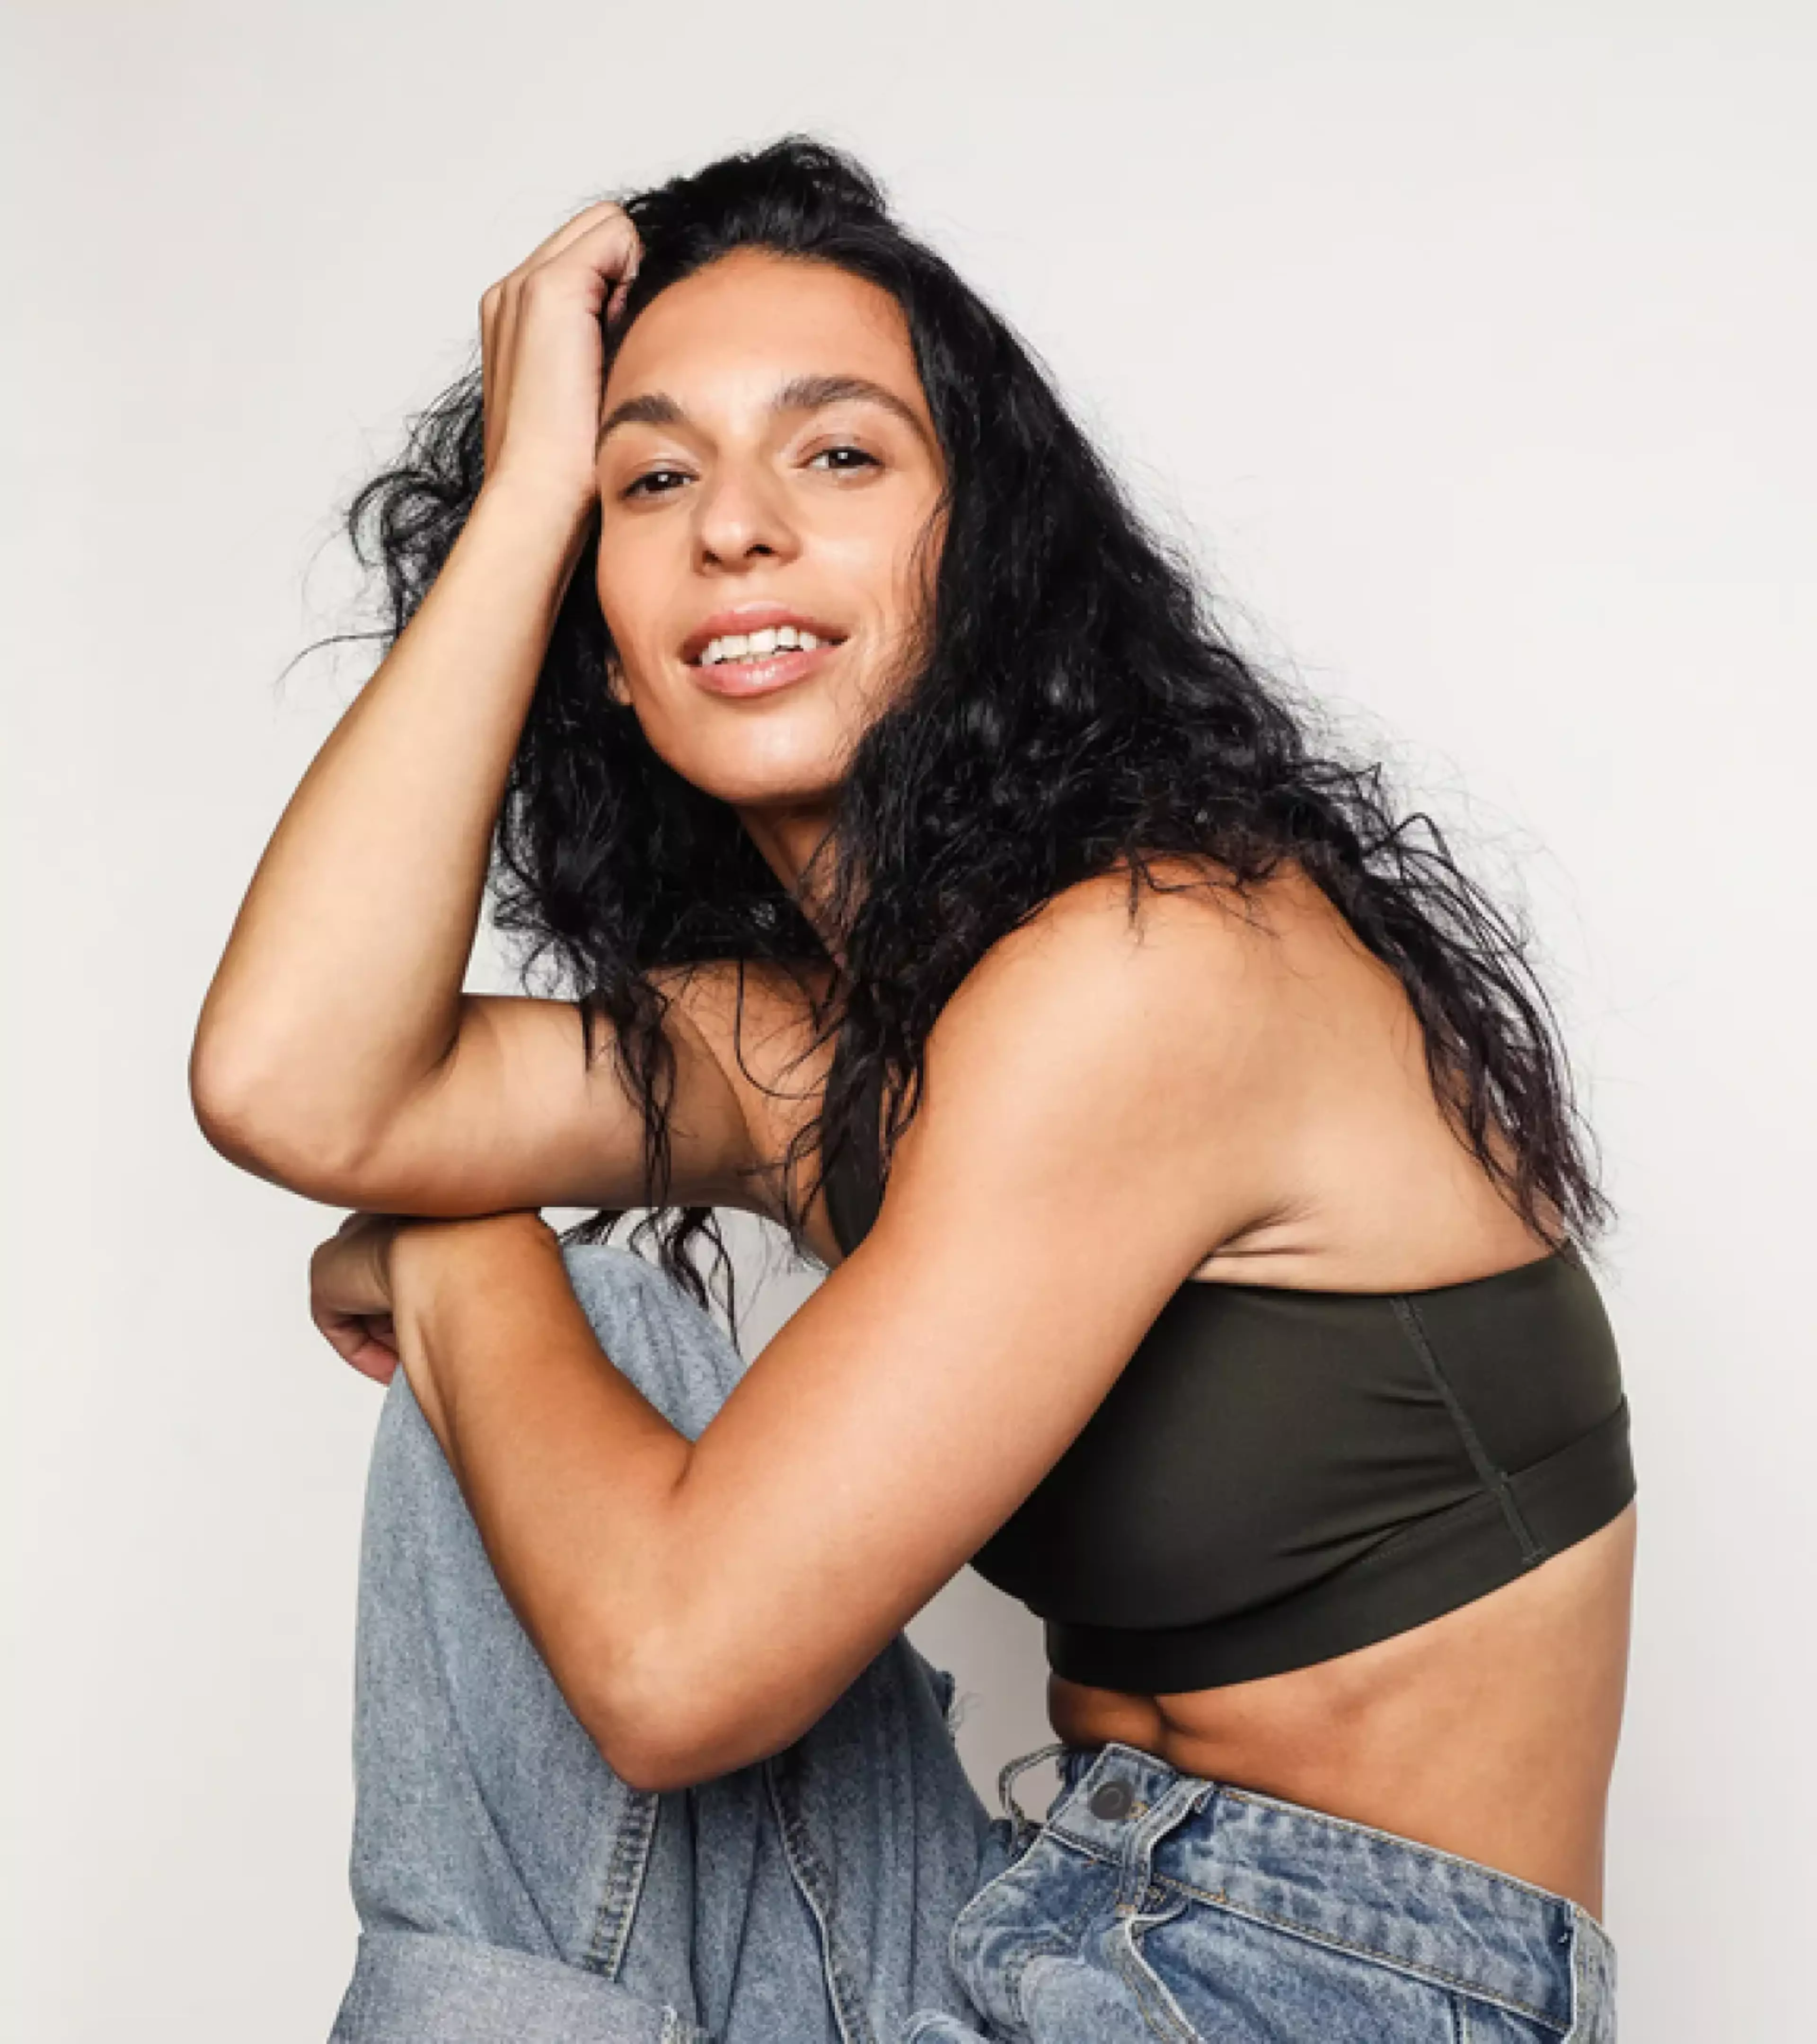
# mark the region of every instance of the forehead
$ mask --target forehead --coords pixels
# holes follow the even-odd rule
[[[905,319],[895,300],[884,290],[831,263],[741,248],[663,291],[635,321],[613,364],[604,395],[605,409],[645,390],[663,390],[692,411],[766,403],[777,386],[805,371],[864,376],[886,386],[926,417]]]

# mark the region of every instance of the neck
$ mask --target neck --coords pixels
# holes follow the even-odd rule
[[[844,951],[826,898],[826,878],[834,853],[832,811],[823,805],[806,804],[795,808],[739,808],[739,818],[766,861],[793,898],[843,974],[846,966]]]

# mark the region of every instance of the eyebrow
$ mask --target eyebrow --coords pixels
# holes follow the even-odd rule
[[[890,413],[926,440],[928,436],[924,424],[908,405],[889,389],[864,377],[847,374],[807,374],[796,377],[778,388],[769,402],[770,413],[811,411],[842,402],[870,402]],[[690,422],[683,407],[669,394],[659,391],[640,394],[622,402],[603,420],[596,443],[596,455],[613,430],[625,425],[684,425]]]

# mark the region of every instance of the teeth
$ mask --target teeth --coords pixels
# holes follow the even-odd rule
[[[779,650],[815,650],[826,642],[809,630],[786,624],[746,635],[725,634],[710,641],[698,658],[702,666],[745,659],[759,659],[774,655]]]

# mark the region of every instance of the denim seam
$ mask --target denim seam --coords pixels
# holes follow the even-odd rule
[[[1379,1962],[1404,1974],[1428,1982],[1440,1982],[1514,2012],[1528,2016],[1556,2031],[1556,2019],[1535,2006],[1490,1988],[1477,1980],[1450,1973],[1440,1967],[1406,1958],[1273,1914],[1254,1904],[1233,1902],[1224,1891],[1206,1891],[1174,1877],[1158,1873],[1154,1877],[1158,1885],[1174,1888],[1233,1915],[1266,1923],[1312,1942]]]
[[[618,1978],[642,1889],[658,1816],[660,1791],[624,1790],[625,1812],[615,1838],[605,1886],[582,1962],[586,1969],[615,1981]]]
[[[1064,1957],[1074,1949],[1085,1926],[1098,1907],[1097,1897],[1090,1896],[1068,1921],[1033,1938],[1002,1963],[1003,1985],[1010,2005],[1025,2033],[1028,2028],[1028,2013],[1022,2003],[1023,1981],[1029,1965],[1039,1957]]]
[[[1438,1389],[1481,1483],[1495,1495],[1509,1527],[1520,1547],[1523,1566],[1531,1570],[1548,1558],[1546,1548],[1535,1539],[1513,1494],[1508,1474],[1490,1457],[1442,1366],[1416,1304],[1405,1294],[1390,1294],[1391,1306]]]
[[[1225,1799],[1262,1809],[1286,1808],[1296,1817],[1308,1819],[1333,1829],[1382,1840],[1392,1845],[1443,1860],[1513,1891],[1557,1906],[1577,1907],[1569,1898],[1442,1848],[1305,1806],[1254,1795],[1239,1788],[1223,1785],[1220,1792]]]
[[[1045,1834],[1102,1865],[1120,1869],[1122,1863],[1121,1854],[1112,1855],[1070,1831],[1057,1822],[1049,1819],[1041,1828]]]
[[[771,1805],[777,1819],[786,1862],[814,1919],[822,1951],[828,1996],[843,2044],[872,2044],[870,2027],[861,2008],[860,1999],[846,1973],[837,1946],[820,1873],[806,1828],[797,1823],[777,1777],[781,1755],[764,1760],[762,1768]]]
[[[1585,1943],[1581,1927],[1574,1919],[1572,1924],[1572,1942],[1570,1975],[1571,2004],[1569,2027],[1565,2034],[1565,2044],[1579,2038],[1584,2021],[1585,1972],[1587,1961]]]
[[[711,2044],[711,2033],[694,2023],[673,2007],[666,2007],[663,2011],[663,2020],[659,2044]]]
[[[1188,2022],[1174,1996],[1143,1954],[1136,1939],[1138,1929],[1153,1928],[1177,1915],[1185,1905],[1183,1901],[1164,1916],[1154,1912],[1143,1917],[1127,1919],[1118,1927],[1121,1934],[1113,1941],[1112,1949],[1117,1969],[1129,1988],[1146,2027],[1164,2044],[1204,2044],[1198,2032]],[[1167,2027],[1157,2019],[1157,2011]]]
[[[1108,1938],[1112,1958],[1147,2027],[1163,2044],[1203,2044],[1164,1983],[1143,1957],[1136,1937],[1139,1929],[1151,1929],[1180,1913],[1186,1905],[1183,1897],[1162,1916],[1152,1906],[1166,1898],[1154,1877],[1154,1859],[1159,1846],[1216,1793],[1211,1781],[1181,1774],[1157,1798],[1148,1815],[1131,1832],[1120,1858],[1116,1921]]]

